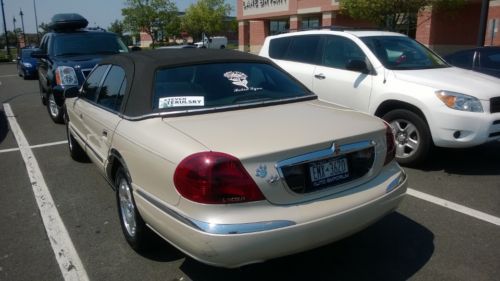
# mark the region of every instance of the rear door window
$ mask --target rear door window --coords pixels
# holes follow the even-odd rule
[[[317,51],[320,40],[320,35],[306,35],[304,36],[295,36],[290,38],[292,38],[287,50],[286,54],[283,59],[292,61],[312,64],[316,64]]]
[[[324,42],[321,60],[321,65],[341,69],[346,69],[347,63],[351,60],[359,60],[367,62],[366,54],[350,39],[339,36],[324,36]]]
[[[281,37],[283,38],[278,38],[270,40],[269,52],[269,56],[274,59],[283,59],[283,58],[286,53],[288,48],[291,41],[291,37]]]

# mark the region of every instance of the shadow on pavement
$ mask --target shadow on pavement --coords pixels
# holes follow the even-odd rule
[[[0,110],[0,142],[1,144],[6,137],[9,130],[8,122],[4,112],[3,109],[3,105],[2,108]],[[0,105],[1,107],[1,103]]]
[[[462,149],[435,148],[427,162],[419,168],[426,171],[438,171],[442,170],[449,174],[472,175],[500,175],[500,142],[496,142],[490,143],[475,147]]]
[[[194,281],[203,280],[342,280],[407,280],[423,267],[428,262],[434,251],[434,234],[421,225],[398,213],[392,213],[374,225],[359,233],[345,239],[321,248],[298,254],[236,269],[226,269],[211,267],[187,258],[180,268],[187,275]],[[314,235],[328,235],[323,233],[318,233]],[[310,239],[315,239],[313,234]]]

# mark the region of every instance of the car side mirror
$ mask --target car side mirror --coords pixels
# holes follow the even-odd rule
[[[346,65],[346,69],[349,70],[364,73],[364,74],[368,74],[369,72],[366,62],[362,60],[352,59],[348,60],[348,61]]]
[[[31,57],[34,58],[40,59],[44,58],[48,58],[47,54],[40,49],[38,49],[36,50],[31,53]]]
[[[20,61],[21,59],[21,57],[19,55],[17,58],[17,61]]]
[[[131,48],[130,49],[132,52],[141,51],[142,49],[143,48],[136,46],[134,46]]]
[[[69,87],[71,88],[66,88],[64,91],[64,97],[67,98],[74,98],[79,96],[80,95],[80,91],[78,87]]]

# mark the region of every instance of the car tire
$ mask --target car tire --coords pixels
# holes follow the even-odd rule
[[[86,162],[88,161],[88,157],[85,151],[84,150],[76,140],[71,133],[70,129],[69,128],[69,122],[66,122],[66,127],[68,146],[71,158],[76,161],[79,162]]]
[[[428,155],[432,146],[432,140],[429,128],[425,120],[417,114],[411,111],[404,109],[396,109],[384,114],[383,119],[391,125],[396,141],[396,159],[400,164],[408,166],[414,166],[422,163]]]
[[[116,198],[120,223],[124,235],[127,242],[135,251],[140,252],[150,248],[152,239],[154,241],[154,236],[151,230],[147,226],[139,213],[134,199],[131,181],[125,169],[121,167],[119,167],[116,172],[115,180]]]
[[[46,102],[46,104],[49,115],[54,122],[62,124],[64,120],[63,118],[64,116],[64,111],[62,107],[57,105],[53,93],[49,93],[48,95],[48,99]]]

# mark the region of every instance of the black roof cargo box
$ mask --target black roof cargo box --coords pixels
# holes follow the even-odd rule
[[[88,21],[82,16],[78,14],[74,13],[66,13],[64,14],[57,14],[52,17],[51,21],[48,26],[50,30],[51,29],[55,31],[66,30],[74,30],[84,28],[88,25]]]

